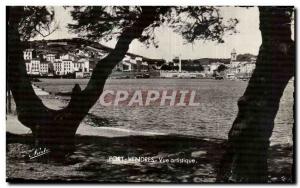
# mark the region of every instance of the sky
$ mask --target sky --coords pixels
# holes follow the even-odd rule
[[[221,44],[216,42],[208,41],[197,41],[192,44],[186,44],[180,35],[175,33],[169,28],[165,26],[161,26],[156,33],[157,41],[159,41],[159,48],[152,46],[148,48],[143,44],[135,40],[130,44],[129,52],[151,58],[156,58],[170,60],[177,56],[181,56],[182,59],[209,58],[230,58],[230,54],[233,48],[235,48],[238,54],[249,53],[256,55],[258,54],[259,47],[261,43],[261,34],[259,28],[259,13],[257,7],[250,8],[232,7],[220,7],[220,14],[226,21],[230,18],[237,18],[239,22],[236,28],[238,33],[232,35],[226,34],[223,38],[225,42]],[[59,26],[57,30],[46,38],[39,36],[36,37],[32,40],[51,39],[57,39],[79,37],[67,29],[68,23],[74,23],[70,14],[69,10],[62,7],[54,7],[55,15],[55,19]],[[109,42],[100,41],[103,44],[113,48],[117,40],[113,40]]]

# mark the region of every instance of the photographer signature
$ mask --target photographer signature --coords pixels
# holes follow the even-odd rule
[[[51,152],[50,151],[50,150],[46,148],[38,147],[40,148],[36,148],[29,154],[29,158],[32,159],[45,155]]]

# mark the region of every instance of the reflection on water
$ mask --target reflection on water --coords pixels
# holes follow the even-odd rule
[[[147,131],[160,133],[177,134],[208,137],[219,138],[226,138],[229,130],[237,114],[237,100],[243,94],[248,82],[240,81],[231,81],[227,80],[221,81],[209,80],[187,79],[127,79],[125,80],[108,80],[105,87],[106,90],[163,90],[167,89],[176,90],[196,90],[196,96],[195,101],[200,102],[201,106],[186,106],[182,107],[162,106],[140,106],[134,107],[118,106],[102,107],[99,102],[90,110],[90,113],[95,115],[104,119],[113,119],[113,126],[138,131]],[[292,143],[293,107],[293,92],[294,90],[293,83],[289,83],[281,100],[279,111],[275,120],[275,128],[271,139],[273,143]]]

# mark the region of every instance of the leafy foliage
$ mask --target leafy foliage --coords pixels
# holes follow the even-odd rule
[[[229,31],[236,32],[234,28],[238,22],[236,19],[230,19],[225,23],[219,13],[219,10],[215,7],[199,6],[201,7],[169,7],[165,6],[163,7],[156,7],[156,12],[152,12],[158,16],[157,20],[152,23],[149,27],[145,28],[143,34],[139,37],[139,41],[145,43],[148,47],[151,43],[158,48],[158,41],[156,40],[155,31],[161,26],[166,26],[172,28],[174,32],[180,33],[187,42],[193,42],[197,40],[210,40],[219,42],[223,42],[222,38],[225,32]],[[73,7],[71,11],[72,18],[78,22],[74,24],[69,24],[69,28],[83,37],[95,40],[100,39],[110,40],[119,36],[125,28],[130,27],[141,14],[142,12],[141,7],[135,6],[118,6],[98,7],[92,6],[90,7]]]
[[[237,55],[237,61],[251,61],[252,58],[255,58],[256,60],[256,56],[248,53],[244,54],[241,54]]]
[[[221,72],[227,69],[228,68],[224,65],[222,64],[218,66],[217,71],[217,72]]]
[[[69,28],[76,32],[76,33],[80,34],[84,33],[83,37],[84,36],[90,39],[94,39],[103,38],[106,40],[111,40],[114,35],[120,35],[121,31],[126,27],[128,27],[133,24],[133,22],[137,19],[141,12],[141,10],[136,7],[125,7],[109,6],[107,7],[93,6],[91,7],[73,7],[73,10],[71,12],[73,19],[77,21],[77,24],[69,24]]]
[[[175,65],[171,64],[170,65],[166,64],[162,65],[162,66],[160,70],[171,71],[178,71],[179,69],[179,67]]]
[[[236,32],[235,27],[238,22],[238,19],[231,19],[226,22],[224,22],[222,17],[220,16],[219,9],[215,7],[209,6],[189,6],[187,7],[174,7],[170,14],[166,14],[166,19],[169,26],[174,29],[175,32],[180,33],[187,42],[193,42],[196,40],[209,40],[216,41],[220,43],[224,42],[222,38],[225,32],[229,31]]]
[[[58,25],[54,20],[54,15],[55,17],[54,11],[53,9],[43,6],[19,6],[15,7],[8,7],[9,16],[8,23],[9,24],[13,22],[16,22],[18,26],[19,32],[21,36],[21,40],[26,41],[38,35],[45,37],[49,35],[55,31],[58,27]]]
[[[204,70],[204,68],[201,64],[197,64],[191,61],[189,61],[183,60],[182,63],[182,71],[196,72],[200,72]],[[161,70],[172,71],[177,71],[179,70],[179,66],[174,64],[175,63],[168,63],[170,64],[166,64],[162,65]],[[177,61],[172,61],[175,62]]]
[[[157,15],[157,19],[148,27],[144,29],[143,33],[138,39],[146,45],[148,46],[152,44],[156,47],[158,47],[158,42],[155,33],[156,29],[162,26],[166,26],[172,28],[174,32],[180,33],[187,42],[193,42],[197,40],[210,40],[219,42],[223,42],[222,38],[226,32],[236,32],[235,27],[238,22],[236,19],[230,19],[225,22],[219,13],[219,9],[217,7],[205,6],[194,6],[180,7],[162,6],[160,7],[155,7],[156,12],[152,12]],[[70,8],[71,15],[76,22],[75,24],[69,24],[69,29],[83,37],[94,40],[103,39],[107,41],[120,36],[124,29],[130,27],[141,15],[142,11],[142,7],[138,6],[91,6],[83,7],[77,6]],[[55,9],[43,6],[20,6],[16,7],[9,7],[19,11],[12,11],[18,15],[9,15],[10,21],[17,20],[21,39],[26,41],[38,35],[45,37],[51,34],[58,28],[58,24],[54,18],[54,10]]]
[[[195,71],[200,72],[204,70],[203,66],[199,64],[193,64],[191,65],[184,65],[182,66],[182,70],[185,71],[194,72]]]

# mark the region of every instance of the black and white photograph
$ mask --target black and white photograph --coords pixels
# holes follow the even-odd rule
[[[33,5],[26,6],[6,5],[6,79],[5,104],[6,154],[6,180],[9,184],[20,183],[79,183],[114,184],[118,183],[187,184],[244,184],[248,183],[271,184],[296,184],[296,178],[296,53],[296,6],[265,6],[255,5],[243,6],[175,5],[161,6],[155,5],[65,6]]]

